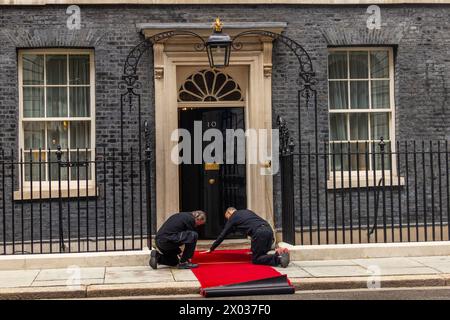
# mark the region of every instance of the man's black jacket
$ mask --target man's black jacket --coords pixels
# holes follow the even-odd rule
[[[227,235],[233,231],[241,231],[245,232],[248,236],[252,237],[258,228],[263,225],[270,226],[267,222],[251,210],[244,209],[235,211],[227,222],[224,228],[221,233],[218,237],[213,244],[210,249],[212,251],[221,244]]]
[[[168,218],[158,231],[156,236],[156,240],[161,241],[166,241],[177,242],[179,241],[180,233],[184,231],[196,231],[195,219],[192,214],[192,212],[180,212],[182,213],[177,213]]]

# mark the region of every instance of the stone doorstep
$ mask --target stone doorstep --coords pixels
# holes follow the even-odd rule
[[[282,242],[277,243],[279,246],[290,250],[291,260],[296,261],[338,260],[376,258],[403,257],[438,256],[445,256],[450,255],[450,241],[434,241],[436,242],[382,243],[356,244],[341,244],[319,245],[292,245]]]
[[[199,289],[198,282],[194,281],[184,281],[186,282],[163,283],[127,284],[109,285],[82,285],[78,287],[44,287],[10,288],[0,289],[0,300],[54,299],[85,298],[101,298],[125,296],[168,295],[176,295],[199,294]],[[295,286],[296,290],[306,291],[307,290],[329,290],[362,289],[367,288],[368,277],[339,277],[335,278],[313,278],[291,279],[291,283]],[[437,287],[450,286],[450,274],[444,274],[440,275],[415,275],[393,276],[382,276],[380,280],[382,288],[420,287]]]

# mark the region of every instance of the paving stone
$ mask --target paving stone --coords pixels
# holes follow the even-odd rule
[[[21,287],[26,287],[30,286],[37,276],[41,270],[11,270],[9,271],[0,271],[0,287],[4,288]]]
[[[388,268],[407,267],[422,267],[424,266],[420,263],[416,261],[410,259],[408,258],[397,257],[393,258],[381,258],[359,259],[355,259],[353,260],[355,263],[364,267],[376,266],[381,268],[382,267]]]
[[[66,268],[62,269],[45,269],[40,272],[35,281],[41,281],[66,280],[71,278],[73,279],[79,276],[80,279],[103,279],[105,274],[105,268],[80,268],[78,273],[77,269],[71,268]]]
[[[306,267],[313,266],[311,267],[320,266],[353,266],[357,265],[354,261],[350,260],[319,260],[315,261],[293,261],[292,263],[300,267]]]
[[[450,256],[425,256],[423,257],[411,257],[410,259],[429,266],[433,265],[442,264],[446,264],[450,266]]]
[[[440,272],[432,268],[426,267],[395,267],[397,268],[382,267],[380,270],[381,275],[418,275],[435,274],[439,274]]]
[[[277,267],[273,268],[275,269],[282,274],[284,274],[288,276],[288,278],[308,278],[313,276],[304,270],[296,266],[291,264],[290,266],[286,268]]]
[[[197,281],[197,279],[196,277],[191,270],[186,270],[172,269],[171,271],[175,281]]]
[[[163,270],[149,270],[147,267],[147,270],[135,270],[113,271],[106,271],[104,284],[109,284],[132,283],[140,283],[149,282],[147,283],[156,282],[174,282],[174,278],[170,270],[171,269]]]
[[[428,263],[427,262],[426,266],[432,268],[437,271],[443,273],[450,274],[450,263],[430,263],[432,262]]]
[[[303,269],[310,274],[315,277],[342,277],[361,276],[365,276],[369,275],[368,271],[364,268],[359,266],[322,266],[318,267],[303,267]]]
[[[450,273],[450,256],[426,256],[424,257],[413,257],[409,259],[411,259],[418,262],[427,267],[433,268],[434,269],[442,273]]]
[[[56,286],[54,287],[61,286],[74,287],[81,286],[97,284],[101,284],[105,283],[103,278],[101,279],[81,279],[78,283],[76,282],[65,280],[61,280],[39,281],[34,281],[31,286],[34,287],[49,287]]]
[[[127,271],[150,271],[154,270],[152,269],[148,266],[125,266],[123,267],[108,267],[106,268],[106,272]],[[162,268],[158,268],[156,271],[160,270]]]

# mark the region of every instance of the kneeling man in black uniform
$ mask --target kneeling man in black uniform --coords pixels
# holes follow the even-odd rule
[[[227,235],[233,231],[244,231],[251,239],[252,263],[257,264],[287,267],[289,263],[289,253],[287,249],[278,248],[274,254],[267,254],[271,249],[274,239],[274,235],[271,227],[266,221],[250,210],[237,210],[231,206],[225,213],[225,218],[228,220],[223,230],[209,250],[203,253],[212,252],[220,245]]]
[[[176,266],[180,269],[189,269],[198,267],[198,265],[192,263],[190,260],[194,254],[195,249],[198,237],[196,227],[202,225],[206,222],[206,213],[199,210],[198,211],[177,213],[172,215],[161,227],[158,231],[155,240],[159,253],[156,249],[151,251],[151,255],[149,263],[153,269],[157,269],[157,265],[159,264],[171,266]],[[182,252],[181,259],[177,256]],[[184,250],[179,249],[184,244]]]

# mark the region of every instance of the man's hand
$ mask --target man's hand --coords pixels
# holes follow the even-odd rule
[[[206,254],[211,253],[211,250],[209,250],[200,252],[202,254]]]

